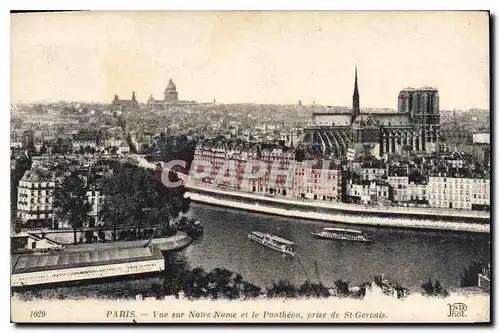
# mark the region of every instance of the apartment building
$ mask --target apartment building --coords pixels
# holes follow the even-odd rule
[[[461,177],[449,177],[445,174],[437,174],[439,175],[429,177],[428,188],[427,190],[429,199],[429,203],[432,207],[443,208],[449,208],[471,210],[487,210],[490,206],[490,179],[469,176]]]
[[[48,227],[52,226],[53,220],[53,194],[55,187],[55,181],[54,177],[46,172],[40,172],[36,170],[32,170],[26,171],[19,183],[18,188],[17,216],[22,222],[24,227]]]

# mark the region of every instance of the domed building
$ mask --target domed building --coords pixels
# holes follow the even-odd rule
[[[170,79],[164,91],[164,100],[155,100],[151,94],[147,102],[147,108],[150,110],[164,110],[169,108],[170,106],[181,107],[184,105],[197,104],[195,101],[185,101],[179,100],[178,95],[177,88],[175,84],[172,79]]]
[[[178,94],[176,86],[172,79],[170,79],[168,84],[164,92],[164,101],[167,103],[177,103],[178,101]]]

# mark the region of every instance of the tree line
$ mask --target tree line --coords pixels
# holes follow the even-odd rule
[[[298,297],[313,298],[326,298],[331,296],[361,298],[365,292],[364,288],[353,292],[349,290],[349,283],[342,280],[337,280],[333,289],[328,288],[320,282],[306,281],[300,285],[295,285],[286,280],[280,279],[264,289],[243,279],[241,275],[225,268],[216,268],[210,271],[205,271],[201,266],[191,269],[186,262],[175,257],[168,257],[167,269],[162,284],[155,282],[145,296],[151,296],[160,299],[166,296],[174,296],[178,298],[182,295],[191,300],[206,298],[215,300],[220,299],[232,300],[243,299],[251,299],[264,297],[271,298],[294,298]]]
[[[161,171],[144,169],[131,164],[115,163],[112,167],[112,174],[105,177],[102,181],[102,186],[98,187],[105,196],[98,214],[99,219],[104,227],[113,227],[113,238],[115,242],[118,238],[117,228],[124,226],[135,227],[137,240],[150,236],[150,229],[159,230],[161,235],[172,233],[172,223],[181,213],[185,213],[189,210],[190,200],[184,197],[185,188],[181,186],[173,188],[164,186],[161,180]],[[92,206],[87,197],[87,192],[90,188],[85,178],[73,171],[58,183],[54,195],[54,201],[55,213],[59,219],[67,221],[73,230],[75,244],[77,231],[83,227],[89,219]],[[169,177],[174,181],[178,180],[174,174],[170,173]]]
[[[350,283],[340,279],[336,280],[333,286],[329,288],[319,281],[315,282],[308,280],[299,285],[294,284],[287,280],[281,279],[264,288],[258,286],[243,279],[240,274],[224,268],[216,268],[208,272],[201,267],[191,269],[183,258],[179,259],[176,255],[166,257],[167,263],[163,283],[153,283],[151,289],[146,292],[146,296],[151,296],[160,299],[166,296],[174,296],[178,298],[181,294],[188,299],[193,300],[202,298],[235,300],[239,299],[268,298],[310,298],[347,297],[361,299],[366,295],[367,288],[371,283],[362,283],[355,288],[350,288]],[[433,282],[430,278],[421,285],[420,293],[427,297],[448,297],[449,293],[437,279]],[[477,273],[483,265],[478,262],[473,262],[464,272],[461,278],[460,287],[477,286]]]

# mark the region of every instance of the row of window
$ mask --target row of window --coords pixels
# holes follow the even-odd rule
[[[304,193],[308,193],[312,194],[317,193],[318,188],[315,187],[314,189],[308,188],[306,189]],[[333,188],[332,191],[328,191],[328,193],[333,194],[335,194],[335,188]],[[295,191],[299,191],[301,192],[304,190],[301,188],[296,188]],[[326,191],[322,191],[320,192],[324,192]],[[321,188],[318,189],[321,190]]]
[[[448,184],[448,185],[445,183],[441,183],[429,182],[428,186],[430,187],[439,188],[466,188],[487,188],[489,187],[489,183],[459,183],[461,184],[456,183]]]
[[[95,198],[91,198],[90,201],[90,202],[93,206],[96,202],[96,199]],[[104,199],[101,195],[101,197],[99,197],[98,203],[101,204],[102,204]]]
[[[215,162],[219,162],[216,160],[222,161],[220,160],[224,161],[228,159],[228,156],[224,153],[218,153],[220,154],[215,154],[211,156],[201,155],[203,156],[196,155],[194,159],[197,160],[212,161],[215,159],[214,163]],[[287,163],[293,162],[295,159],[291,157],[266,156],[264,155],[259,158],[259,160],[264,161],[279,161]],[[242,158],[243,157],[232,157],[231,159],[235,161],[246,161],[247,159],[246,157]]]
[[[480,196],[482,195],[484,196],[488,194],[489,194],[489,190],[481,189],[479,190],[477,189],[473,191],[469,191],[467,188],[466,190],[462,189],[458,190],[459,189],[448,189],[450,190],[442,189],[434,189],[430,188],[428,191],[430,192],[428,193],[436,193],[441,194],[439,193],[446,194],[464,194],[469,195],[469,193],[473,193],[475,197],[476,195]]]
[[[461,195],[443,195],[437,194],[439,195],[433,194],[432,193],[430,197],[433,199],[450,198],[454,198],[452,199],[457,200],[464,201],[464,197],[465,199],[465,201],[471,201],[471,199],[481,199],[488,200],[489,202],[489,196],[483,195],[478,195],[474,194],[471,198],[468,194],[464,195],[462,194],[464,193],[460,193]]]
[[[20,212],[16,215],[20,218],[24,220],[43,219],[51,219],[53,215],[52,213],[41,213],[39,214],[27,213]]]
[[[396,183],[408,184],[408,177],[390,177],[389,175],[388,180],[388,182],[391,183]]]
[[[436,182],[436,183],[441,182],[447,182],[448,179],[450,181],[448,182],[457,183],[484,183],[489,182],[489,179],[473,178],[452,178],[434,177],[430,177],[429,180],[429,184]]]
[[[463,209],[471,209],[473,205],[469,202],[453,202],[451,203],[447,201],[438,201],[430,200],[429,203],[432,207],[443,208]]]
[[[39,206],[35,206],[31,205],[29,208],[25,208],[24,210],[35,211],[50,211],[54,208],[53,207],[51,204],[43,205],[43,204]],[[28,206],[28,203],[23,202],[19,202],[18,204],[18,208],[21,209],[22,209],[23,206]]]
[[[20,181],[19,186],[19,187],[24,188],[53,188],[55,187],[55,183],[53,182],[34,182],[24,181]]]
[[[366,174],[369,173],[375,174],[376,173],[384,174],[385,173],[385,169],[362,169],[362,172]]]
[[[27,190],[19,189],[19,196],[22,197],[29,197],[27,196],[31,194],[31,196],[44,196],[49,195],[49,196],[53,195],[53,191],[51,190],[40,190],[36,191],[30,190],[32,191]]]
[[[295,183],[294,186],[294,190],[302,190],[302,188],[312,189],[319,190],[327,190],[336,191],[337,188],[334,186],[330,188],[326,187],[317,186],[317,185],[310,187],[306,185],[304,187],[302,183]]]
[[[31,198],[31,200],[29,202],[32,204],[39,203],[37,204],[46,203],[51,203],[52,201],[52,197],[46,197],[44,198],[38,197],[35,199],[36,198]],[[28,202],[27,200],[23,200],[21,197],[18,201],[20,203],[22,203],[27,204]]]
[[[355,196],[368,196],[372,194],[372,191],[359,191],[355,190],[349,192],[348,195]],[[376,191],[375,194],[377,194],[378,197],[388,197],[388,192],[386,191]]]

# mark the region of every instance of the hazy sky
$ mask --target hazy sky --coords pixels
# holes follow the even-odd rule
[[[87,13],[11,14],[12,47],[11,51],[12,101],[16,102],[68,100],[110,102],[115,94],[128,99],[134,90],[139,100],[145,101],[151,93],[160,100],[170,77],[174,79],[182,100],[211,101],[215,98],[220,103],[242,102],[294,104],[301,100],[304,104],[351,105],[355,64],[358,68],[361,107],[382,107],[397,108],[397,93],[404,87],[434,86],[440,90],[441,109],[489,108],[489,38],[488,15],[484,12],[226,12],[93,12]]]

